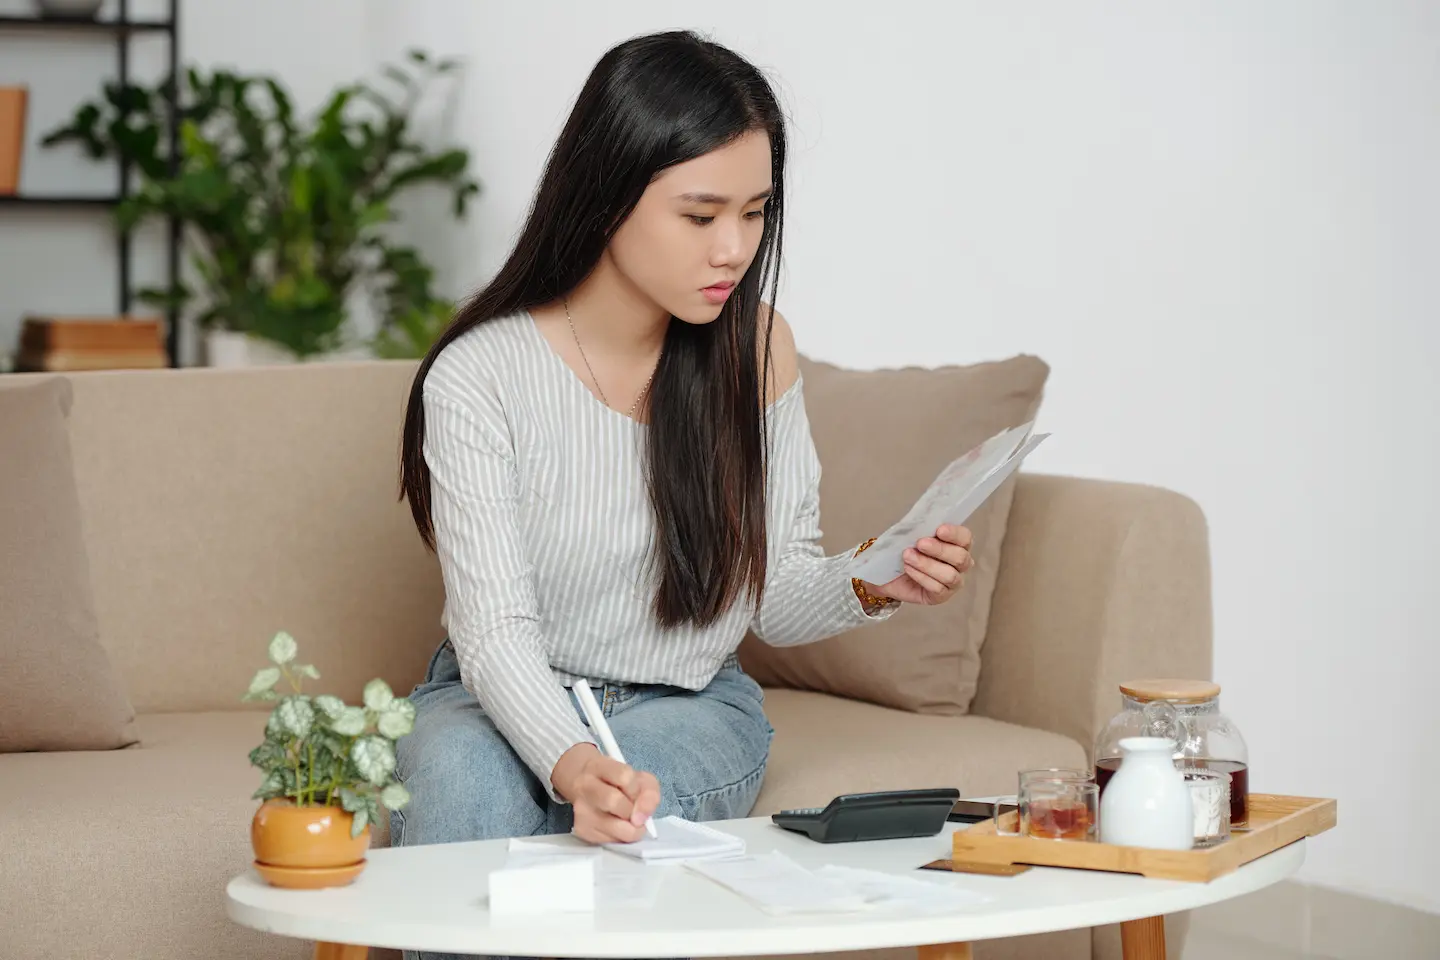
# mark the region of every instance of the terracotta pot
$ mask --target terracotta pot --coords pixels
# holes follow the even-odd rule
[[[351,837],[353,815],[335,806],[296,806],[291,800],[272,800],[263,803],[252,818],[251,837],[257,869],[267,881],[277,886],[314,887],[338,885],[350,882],[362,870],[372,834],[370,825],[357,837]]]

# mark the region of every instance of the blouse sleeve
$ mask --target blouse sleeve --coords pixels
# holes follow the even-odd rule
[[[423,402],[425,416],[424,455],[431,474],[431,509],[446,598],[448,630],[457,655],[462,682],[555,802],[564,802],[551,785],[551,774],[561,755],[577,743],[594,741],[574,710],[564,686],[553,673],[541,632],[531,565],[518,527],[516,505],[518,483],[509,431],[497,396],[466,388],[463,401],[441,387],[432,387],[428,377]]]
[[[829,638],[862,624],[889,619],[900,605],[891,605],[869,615],[857,597],[845,568],[859,545],[827,557],[821,545],[819,490],[821,470],[799,386],[795,396],[779,400],[774,424],[770,496],[798,504],[790,516],[781,520],[771,534],[782,538],[776,561],[771,565],[761,603],[750,628],[760,640],[774,646],[796,646]]]

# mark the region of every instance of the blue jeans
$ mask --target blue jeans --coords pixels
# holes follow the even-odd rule
[[[397,775],[412,795],[409,805],[391,813],[391,845],[406,846],[570,832],[573,825],[572,807],[553,802],[536,776],[526,767],[462,683],[453,644],[447,639],[435,652],[425,678],[409,696],[417,709],[414,731],[397,742]],[[763,692],[731,657],[701,692],[666,685],[606,684],[597,698],[628,764],[656,776],[663,794],[655,817],[674,815],[696,822],[749,816],[760,789],[774,732],[763,711]],[[442,960],[441,955],[406,953],[406,960]],[[570,696],[583,724],[583,714]]]

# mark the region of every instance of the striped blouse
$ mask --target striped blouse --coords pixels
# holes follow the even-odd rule
[[[818,498],[820,471],[798,380],[768,408],[771,452],[767,491],[769,544],[766,586],[758,609],[743,596],[710,627],[662,629],[652,619],[655,584],[645,576],[654,523],[644,477],[645,425],[601,403],[549,344],[528,313],[486,321],[453,342],[439,356],[424,381],[424,455],[432,475],[432,515],[445,590],[443,622],[455,648],[463,683],[554,800],[550,773],[563,752],[579,742],[595,742],[576,715],[565,688],[580,679],[704,688],[735,651],[748,629],[773,646],[808,644],[894,613],[894,605],[867,617],[843,570],[854,549],[827,558],[821,549]]]

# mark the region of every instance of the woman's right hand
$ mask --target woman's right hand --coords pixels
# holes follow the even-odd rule
[[[605,756],[592,743],[579,743],[567,750],[556,764],[551,777],[554,787],[574,808],[574,833],[583,840],[596,844],[637,841],[646,834],[644,825],[658,807],[661,797],[658,780],[652,775]]]

